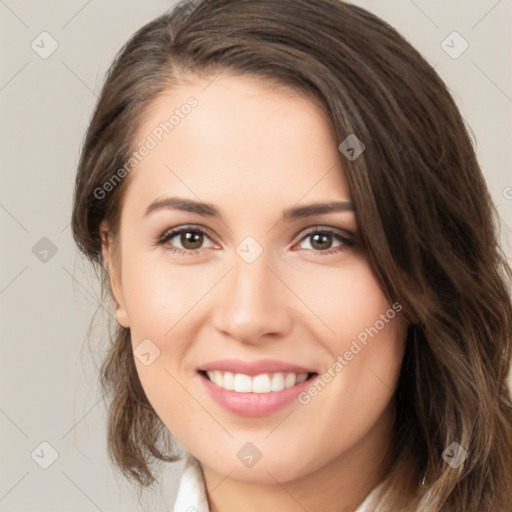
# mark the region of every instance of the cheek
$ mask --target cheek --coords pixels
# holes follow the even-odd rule
[[[135,250],[123,264],[123,292],[133,338],[147,337],[161,339],[169,335],[174,328],[192,311],[200,299],[212,286],[207,272],[193,271],[190,266],[173,264],[156,251],[152,254],[138,254]]]
[[[193,316],[194,306],[205,292],[206,284],[198,272],[190,272],[190,268],[175,266],[171,267],[160,262],[138,259],[135,253],[123,267],[125,271],[123,286],[127,311],[129,315],[132,346],[134,350],[136,368],[142,386],[148,399],[156,413],[172,433],[178,438],[186,437],[190,425],[197,424],[197,419],[204,413],[191,398],[190,392],[185,389],[182,367],[188,351],[194,342],[196,323],[192,326],[190,320]],[[152,361],[148,366],[138,354],[151,353]]]
[[[180,424],[184,423],[189,413],[193,416],[193,407],[190,407],[190,396],[179,383],[184,381],[183,369],[187,360],[187,356],[203,323],[198,317],[202,304],[201,300],[211,289],[217,278],[215,271],[207,272],[194,271],[190,265],[172,264],[159,254],[144,253],[136,248],[127,246],[124,253],[130,255],[123,260],[123,294],[130,323],[131,340],[134,351],[137,371],[142,385],[151,403],[159,416],[165,417],[169,410],[181,409]],[[137,354],[150,352],[152,362],[148,365],[144,365],[144,358],[138,359]]]
[[[321,340],[331,354],[335,356],[346,351],[352,340],[358,339],[363,343],[375,335],[377,331],[382,334],[381,338],[393,338],[395,322],[391,320],[399,316],[396,309],[401,309],[398,305],[394,309],[382,291],[364,256],[348,258],[346,264],[336,268],[329,266],[320,266],[313,272],[296,272],[294,290],[307,308],[306,314],[312,313],[316,318],[311,317],[310,326],[315,330],[314,335]]]
[[[330,432],[339,432],[338,441],[350,439],[355,440],[377,420],[389,403],[395,390],[403,358],[407,325],[400,316],[401,306],[397,303],[391,304],[383,293],[377,280],[363,259],[349,267],[317,273],[306,285],[307,289],[317,291],[308,295],[308,304],[313,311],[318,311],[325,328],[317,328],[317,342],[322,344],[329,356],[319,377],[301,397],[301,401],[314,417],[331,425]]]

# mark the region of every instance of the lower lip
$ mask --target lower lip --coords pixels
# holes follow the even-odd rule
[[[290,403],[295,400],[300,393],[310,386],[315,376],[301,383],[279,391],[274,391],[267,393],[243,393],[227,390],[214,384],[204,375],[200,374],[204,386],[214,401],[229,411],[244,416],[259,417],[271,414],[283,408]]]

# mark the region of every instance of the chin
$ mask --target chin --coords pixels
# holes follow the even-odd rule
[[[293,454],[288,456],[276,448],[272,450],[274,454],[268,455],[262,454],[260,459],[250,465],[249,460],[246,466],[243,462],[239,460],[237,456],[228,458],[217,455],[201,458],[196,455],[203,465],[216,473],[227,476],[231,479],[243,482],[247,482],[265,484],[275,484],[277,480],[279,483],[300,479],[316,469],[316,466],[306,460],[300,450],[295,449]],[[322,462],[318,462],[318,467],[322,466]]]

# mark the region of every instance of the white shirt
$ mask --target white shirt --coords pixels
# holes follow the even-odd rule
[[[174,506],[173,512],[209,512],[208,499],[207,501],[206,488],[203,474],[198,460],[188,453],[181,477],[177,495]],[[377,487],[354,512],[364,512],[368,510],[369,504],[378,488]]]

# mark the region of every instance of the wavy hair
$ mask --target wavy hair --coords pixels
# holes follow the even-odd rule
[[[102,199],[96,193],[126,162],[134,148],[134,136],[149,106],[161,92],[183,82],[184,76],[213,76],[224,71],[261,78],[299,90],[320,105],[340,141],[355,133],[367,148],[358,159],[343,161],[360,231],[372,268],[388,298],[399,302],[410,325],[400,378],[396,392],[393,455],[382,490],[381,511],[454,512],[512,511],[512,403],[507,381],[511,358],[512,314],[510,287],[512,272],[498,244],[498,218],[478,163],[467,128],[445,84],[422,56],[388,24],[362,8],[335,0],[199,0],[182,2],[135,33],[119,52],[106,77],[82,147],[75,187],[72,226],[75,242],[100,273],[106,295],[111,296],[108,271],[101,253],[100,223],[107,222],[113,241],[117,240],[121,201],[131,176],[127,176]],[[176,460],[171,437],[149,403],[138,379],[128,329],[116,325],[99,377],[109,398],[108,449],[112,461],[129,479],[145,487],[154,481],[151,462]],[[455,441],[469,454],[464,463],[454,470],[441,455]]]

